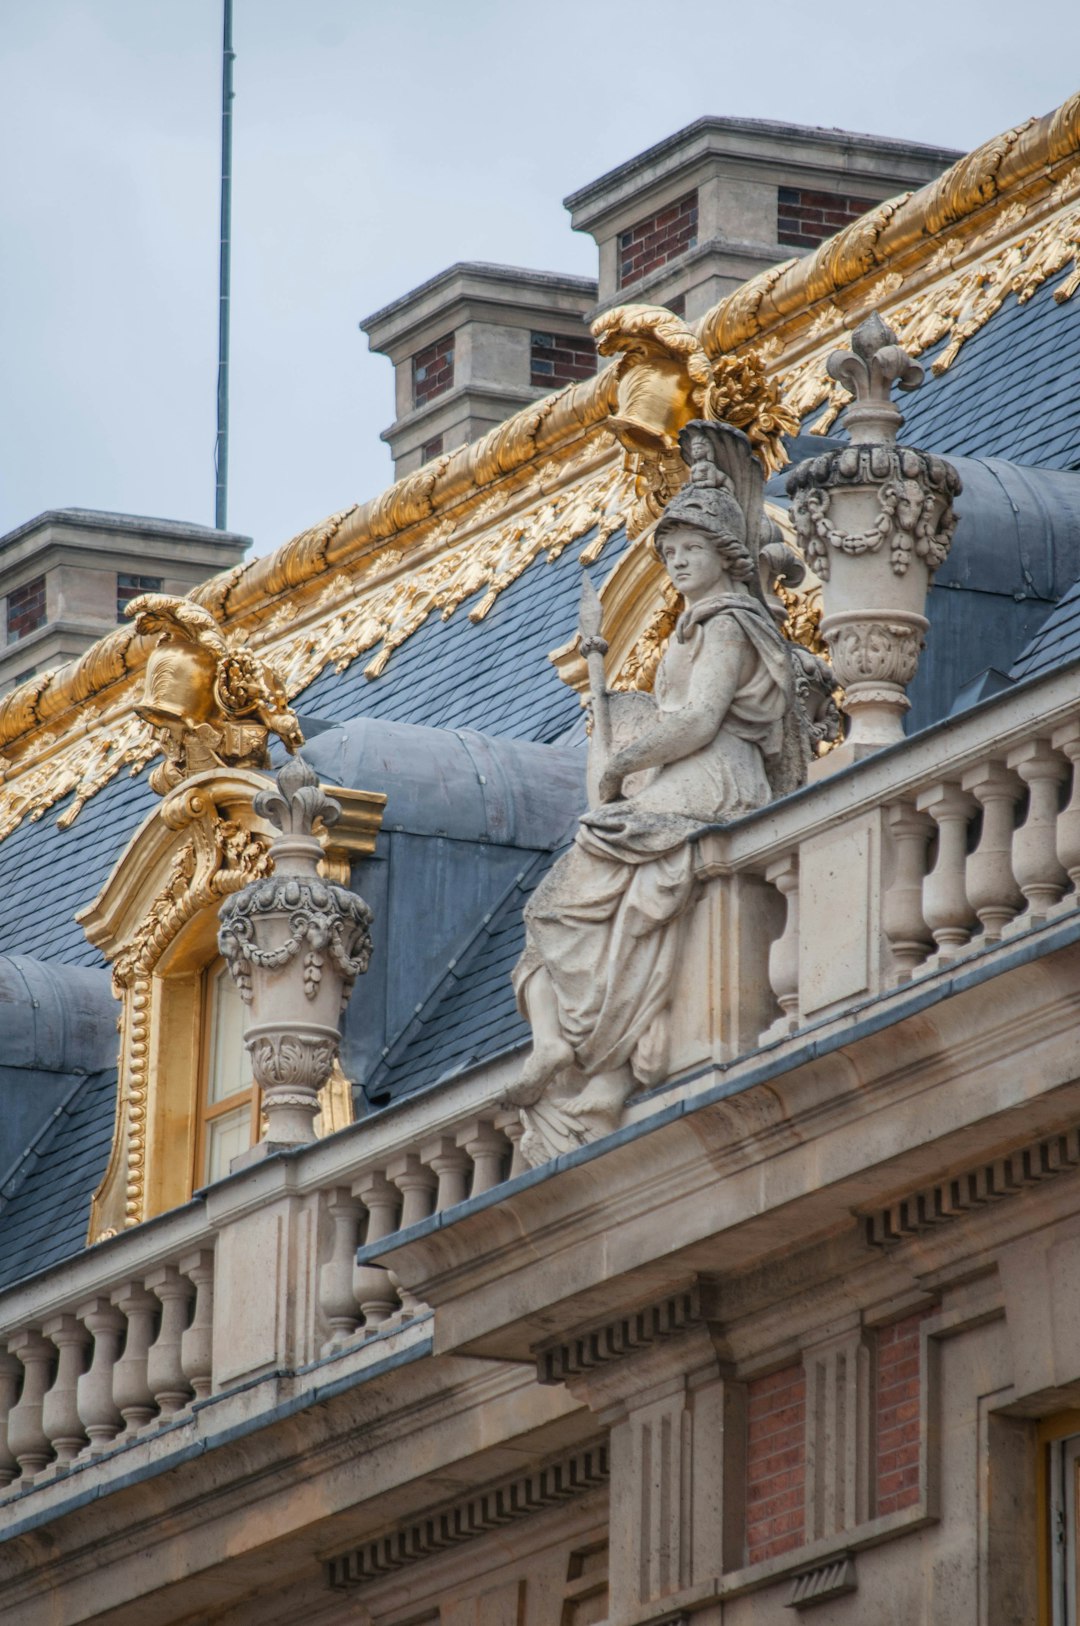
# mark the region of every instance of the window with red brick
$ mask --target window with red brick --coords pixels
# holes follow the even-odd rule
[[[781,186],[778,190],[777,240],[784,245],[809,248],[815,247],[876,206],[876,199]]]
[[[926,1312],[920,1312],[880,1328],[877,1334],[875,1417],[875,1513],[880,1516],[917,1504],[920,1493],[920,1430],[922,1374],[921,1329]]]
[[[448,391],[454,384],[454,338],[450,333],[418,352],[412,359],[413,403],[418,407]]]
[[[530,383],[535,386],[551,389],[592,377],[595,373],[597,360],[595,343],[589,335],[585,334],[571,336],[544,332],[532,332],[530,348]]]
[[[117,576],[117,592],[116,597],[118,621],[124,621],[126,606],[134,599],[146,593],[157,593],[161,591],[163,583],[161,578],[121,572]]]
[[[6,642],[11,644],[27,636],[45,624],[46,618],[46,585],[44,576],[40,576],[12,590],[7,596],[6,621]]]
[[[805,1373],[800,1362],[747,1383],[746,1561],[753,1564],[802,1546],[805,1538],[805,1463],[806,1401]]]
[[[698,195],[695,189],[659,212],[638,222],[620,234],[618,241],[618,284],[621,289],[638,281],[696,245],[698,224]]]

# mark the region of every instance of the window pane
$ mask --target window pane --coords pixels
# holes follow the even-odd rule
[[[230,1161],[247,1150],[251,1142],[251,1107],[246,1104],[212,1120],[207,1125],[207,1159],[206,1179],[209,1184],[228,1176]]]
[[[221,966],[213,977],[211,983],[211,1036],[207,1101],[214,1104],[251,1087],[253,1082],[249,1056],[243,1042],[245,1008],[227,967]]]

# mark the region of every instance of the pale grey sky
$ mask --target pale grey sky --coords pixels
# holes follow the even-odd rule
[[[704,113],[782,118],[969,148],[1009,125],[1054,107],[1080,86],[1080,24],[1075,0],[936,0],[827,7],[796,0],[712,0],[699,6],[637,0],[237,0],[230,527],[253,535],[261,553],[334,509],[376,494],[392,476],[381,432],[393,416],[390,362],[369,354],[358,320],[457,259],[477,259],[594,274],[594,244],[570,231],[562,196]],[[80,505],[213,523],[221,0],[0,0],[0,237],[3,253],[0,348],[5,379],[0,425],[0,532],[49,507]]]

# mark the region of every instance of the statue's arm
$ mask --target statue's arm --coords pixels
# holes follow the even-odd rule
[[[751,647],[743,631],[729,617],[716,617],[705,626],[701,648],[695,660],[687,704],[675,711],[656,710],[636,735],[612,753],[601,782],[601,799],[614,801],[620,794],[623,777],[649,767],[660,767],[696,753],[710,743],[719,732],[739,686]]]

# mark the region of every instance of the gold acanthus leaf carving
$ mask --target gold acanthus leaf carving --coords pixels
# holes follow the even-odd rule
[[[206,786],[182,786],[167,796],[159,809],[162,822],[171,829],[191,831],[172,857],[164,882],[113,960],[112,989],[122,1005],[118,1125],[111,1162],[96,1196],[91,1235],[99,1236],[98,1205],[123,1168],[123,1225],[139,1224],[145,1217],[147,1116],[150,1086],[150,1023],[153,976],[162,959],[187,925],[206,909],[215,908],[227,895],[270,873],[269,837],[221,814]]]
[[[1053,198],[1057,210],[1021,234],[984,252],[980,258],[959,263],[962,254],[970,254],[972,244],[949,238],[939,247],[936,257],[942,276],[898,304],[884,303],[888,321],[906,352],[917,356],[944,340],[948,341],[932,364],[933,375],[940,376],[954,364],[965,343],[981,330],[1013,294],[1020,304],[1027,303],[1045,282],[1069,265],[1072,271],[1054,291],[1054,301],[1063,304],[1080,288],[1080,203],[1075,199],[1077,177],[1056,187]],[[827,434],[848,400],[847,392],[828,377],[825,367],[831,332],[833,344],[841,322],[851,322],[852,313],[826,312],[813,335],[822,337],[823,347],[780,373],[786,400],[800,418],[822,405],[826,408],[812,426],[815,433]],[[1008,220],[995,220],[994,237],[1004,225],[1021,226],[1028,209],[1020,202],[1002,213]]]

